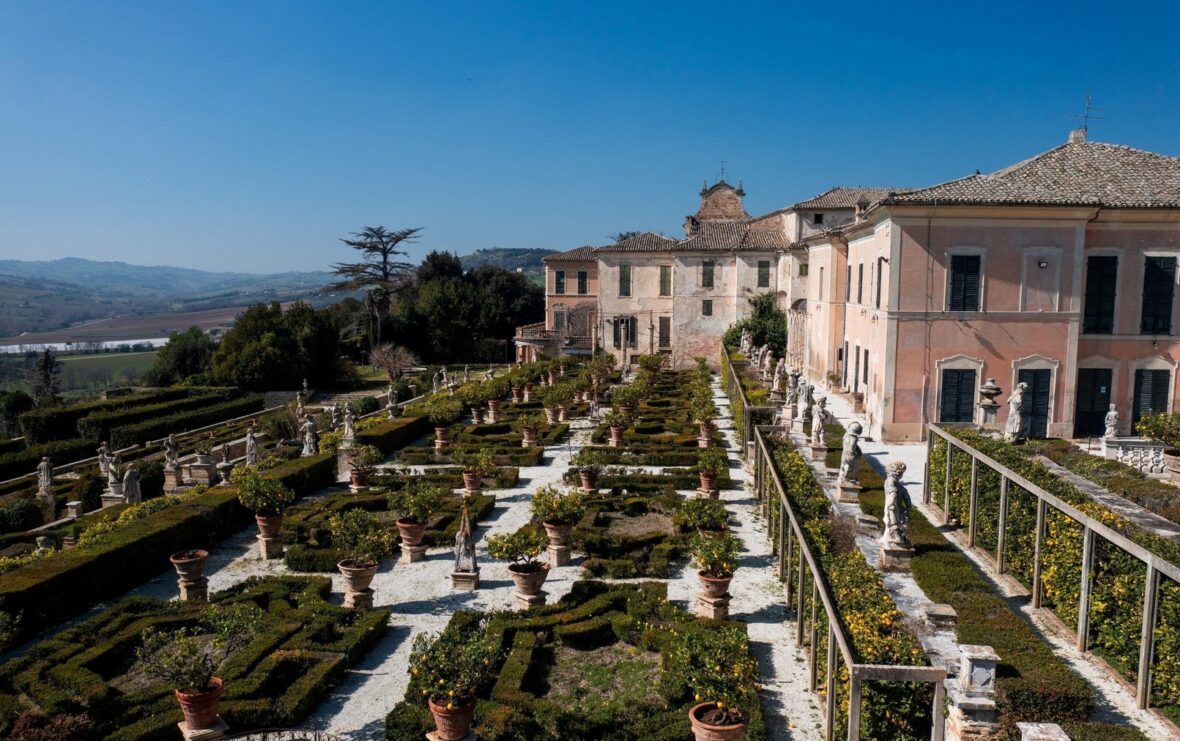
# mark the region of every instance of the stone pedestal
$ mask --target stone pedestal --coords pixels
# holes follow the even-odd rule
[[[83,502],[76,500],[74,501],[66,502],[66,509],[67,515],[76,519],[81,517],[84,513]]]
[[[696,607],[695,611],[698,616],[711,619],[717,619],[721,620],[728,619],[729,613],[729,605],[732,598],[729,594],[719,597],[713,597],[707,596],[703,593],[698,593]]]
[[[121,483],[110,483],[101,496],[102,507],[105,508],[125,503],[124,502],[123,484]]]
[[[212,485],[216,483],[217,479],[217,466],[211,461],[207,462],[197,462],[191,463],[186,466],[188,473],[187,480],[193,484],[203,484]]]
[[[797,433],[807,435],[807,420],[804,416],[797,415],[792,420],[792,431]]]
[[[837,483],[838,492],[837,496],[837,500],[841,502],[852,503],[859,503],[859,495],[862,487],[857,483],[840,479]]]
[[[551,567],[556,567],[568,565],[571,561],[572,548],[567,545],[548,545],[547,552],[548,562]]]
[[[218,714],[213,726],[202,729],[190,729],[185,721],[181,721],[177,725],[185,741],[220,741],[226,738],[228,729],[227,723]]]
[[[453,571],[451,576],[453,589],[464,591],[472,591],[479,588],[479,572],[465,572]]]
[[[698,448],[702,449],[706,449],[710,447],[711,439],[708,437],[701,437],[699,436],[697,440]]]
[[[996,667],[999,657],[991,646],[962,644],[960,648],[960,666],[957,676],[946,683],[949,698],[952,706],[947,716],[947,741],[989,741],[999,736],[998,714],[994,699]]]
[[[281,537],[274,537],[270,538],[259,535],[257,537],[259,544],[260,558],[264,560],[269,560],[282,558],[284,554],[284,545]]]
[[[175,467],[168,467],[164,469],[164,492],[171,493],[178,491],[181,485],[180,471]]]
[[[41,508],[43,523],[48,524],[56,521],[56,507],[54,498],[51,496],[45,497],[38,495],[37,500]]]
[[[817,445],[813,443],[809,445],[811,460],[819,460],[821,461],[825,459],[828,452],[828,449],[826,445]]]
[[[1069,737],[1059,725],[1054,723],[1035,723],[1021,722],[1016,724],[1021,734],[1021,741],[1069,741]]]
[[[204,577],[193,580],[189,580],[182,578],[178,579],[178,584],[180,596],[180,600],[186,602],[208,602],[208,579]]]
[[[449,449],[451,445],[451,441],[449,439],[445,440],[439,440],[436,438],[434,442],[434,447],[436,451],[440,452],[445,451]]]
[[[531,607],[546,604],[547,593],[543,590],[534,595],[525,595],[517,591],[513,591],[513,598],[518,609],[525,610]]]
[[[427,546],[423,545],[418,545],[408,546],[403,544],[401,547],[400,563],[415,563],[425,560],[427,551]]]
[[[719,489],[712,489],[698,488],[697,491],[700,497],[702,498],[719,499]]]
[[[913,548],[888,545],[890,546],[882,546],[877,566],[883,571],[906,572],[911,571],[911,564],[914,553]]]
[[[952,606],[945,604],[931,604],[926,607],[925,612],[925,617],[928,624],[934,628],[953,629],[957,623],[957,613]]]
[[[345,591],[344,596],[343,605],[345,608],[358,609],[372,609],[374,602],[374,591],[371,589],[367,589],[357,592]]]
[[[997,716],[994,702],[990,700],[979,700],[957,696],[952,688],[948,692],[953,703],[949,709],[946,717],[945,736],[946,741],[993,741],[1000,737],[1000,729],[995,720]]]
[[[429,741],[442,741],[442,737],[438,731],[433,731],[426,734],[426,739]],[[460,741],[477,741],[477,736],[473,731]]]

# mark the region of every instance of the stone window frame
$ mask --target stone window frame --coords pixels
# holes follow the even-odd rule
[[[559,295],[564,295],[566,292],[566,271],[562,269],[563,270],[554,270],[554,294]]]
[[[768,259],[757,259],[755,262],[756,278],[756,287],[761,288],[769,288],[771,281],[770,277],[771,269],[771,261]],[[765,282],[762,281],[765,276]]]
[[[1050,370],[1050,383],[1049,402],[1047,412],[1047,436],[1051,436],[1049,429],[1055,424],[1056,398],[1060,381],[1060,372],[1061,360],[1040,354],[1031,354],[1011,361],[1011,375],[1008,393],[1015,389],[1021,370]],[[1073,381],[1076,385],[1076,375]]]
[[[674,277],[673,265],[669,264],[662,264],[658,266],[659,272],[658,296],[662,297],[669,297],[673,295]],[[667,276],[667,289],[665,292],[665,284],[664,282],[665,272]]]
[[[1055,258],[1057,262],[1057,284],[1053,293],[1052,312],[1060,312],[1062,284],[1062,270],[1064,263],[1062,256],[1063,252],[1061,247],[1049,245],[1039,245],[1037,246],[1029,246],[1022,249],[1021,279],[1017,310],[1021,312],[1031,311],[1026,307],[1026,295],[1028,288],[1028,275],[1030,258],[1042,257]],[[981,283],[982,285],[983,267],[981,260]],[[1084,282],[1082,287],[1084,296]],[[982,291],[981,293],[981,307],[982,305]]]
[[[589,271],[585,270],[576,271],[577,289],[577,295],[588,295],[589,293],[588,287],[589,283]]]
[[[943,311],[947,313],[962,314],[974,314],[985,313],[988,309],[986,298],[987,276],[987,248],[982,246],[961,245],[947,248],[945,252],[943,303]],[[952,260],[954,256],[980,256],[979,281],[979,307],[974,311],[951,310]]]
[[[702,299],[701,310],[701,316],[708,317],[713,317],[713,299]]]
[[[1138,310],[1137,314],[1139,321],[1132,334],[1145,338],[1158,337],[1174,337],[1180,334],[1180,325],[1178,325],[1178,310],[1180,310],[1180,250],[1163,247],[1145,249],[1139,252],[1140,259],[1136,261],[1136,280],[1134,284],[1137,288]],[[1172,311],[1170,333],[1166,335],[1154,334],[1141,334],[1139,330],[1142,316],[1142,290],[1146,273],[1146,262],[1148,257],[1172,257],[1177,261],[1176,280],[1173,285]]]
[[[929,418],[941,422],[940,415],[942,407],[943,375],[943,370],[974,370],[976,375],[976,383],[981,384],[986,380],[984,374],[985,361],[981,358],[975,358],[961,353],[939,360],[935,364],[935,392],[931,401],[934,409]],[[979,420],[978,404],[973,413],[973,419]]]
[[[703,258],[701,262],[700,287],[703,289],[712,289],[716,287],[717,278],[718,260],[711,258]],[[706,274],[709,280],[706,283]]]

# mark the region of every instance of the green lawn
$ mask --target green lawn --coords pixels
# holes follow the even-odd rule
[[[118,386],[137,381],[154,363],[157,355],[157,351],[143,351],[145,352],[111,353],[65,356],[59,358],[62,364],[62,386],[64,390],[102,388],[105,382],[111,386]]]

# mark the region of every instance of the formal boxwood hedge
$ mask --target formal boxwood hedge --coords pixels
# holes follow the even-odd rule
[[[388,610],[350,611],[329,603],[330,579],[318,577],[254,578],[211,597],[219,605],[250,604],[264,610],[256,637],[228,661],[220,673],[226,687],[219,711],[233,728],[291,727],[298,724],[331,690],[350,666],[362,658],[387,630]],[[17,708],[28,705],[49,715],[85,713],[95,724],[95,736],[111,739],[174,739],[181,714],[170,686],[156,683],[128,690],[117,680],[131,669],[144,632],[151,628],[168,629],[194,623],[204,605],[130,597],[79,625],[32,646],[22,657],[0,666],[0,733],[9,727]]]
[[[368,429],[357,431],[356,440],[359,445],[373,445],[384,453],[389,454],[412,443],[430,432],[432,428],[424,417],[403,417],[384,421]]]
[[[0,455],[0,481],[34,473],[43,456],[48,456],[57,464],[89,457],[95,454],[95,446],[93,442],[78,438],[72,438],[31,445],[26,448]]]
[[[261,411],[264,406],[264,399],[257,397],[248,397],[216,403],[201,409],[181,411],[162,417],[154,417],[137,423],[114,428],[110,433],[110,446],[116,449],[144,444],[150,440],[166,437],[170,433],[176,433],[201,427],[248,414]]]
[[[110,439],[112,430],[136,424],[148,420],[163,418],[195,409],[211,407],[215,405],[241,396],[241,392],[236,389],[219,389],[190,395],[185,397],[149,404],[142,404],[91,413],[77,421],[77,436],[96,442]],[[117,443],[115,447],[126,447]]]
[[[1091,649],[1131,681],[1137,676],[1145,565],[1098,537],[1095,548],[1089,617]],[[1029,458],[1029,449],[963,429],[948,430],[964,442],[1172,563],[1180,563],[1180,545],[1144,531],[1089,497],[1084,492]],[[1067,626],[1077,626],[1083,532],[1080,524],[1050,508],[1042,550],[1042,578],[1043,604],[1053,610]],[[1180,586],[1164,577],[1161,584],[1152,685],[1152,703],[1175,719],[1180,719]],[[1037,498],[1014,483],[1009,488],[1005,562],[1007,571],[1029,588],[1032,580]],[[997,539],[1000,475],[982,464],[977,469],[977,545],[994,553]],[[970,459],[962,452],[953,457],[950,514],[969,526]],[[937,438],[930,460],[932,501],[942,506],[945,489],[946,443]]]
[[[681,498],[675,491],[624,497],[600,491],[588,497],[586,514],[573,530],[573,547],[587,556],[581,565],[588,575],[615,578],[628,578],[640,576],[663,578],[670,576],[671,561],[683,558],[686,552],[689,532],[672,524],[668,530],[658,530],[626,536],[610,532],[611,524],[653,513],[663,514],[670,519]]]
[[[473,731],[483,741],[507,741],[511,739],[616,739],[620,741],[677,741],[692,737],[687,712],[696,702],[669,652],[676,633],[725,630],[745,632],[745,624],[702,620],[667,603],[665,583],[610,585],[595,581],[580,581],[555,605],[531,609],[526,613],[493,613],[484,628],[487,635],[498,641],[505,653],[493,684],[483,689],[476,711]],[[659,681],[650,698],[640,706],[621,708],[611,702],[579,707],[551,699],[543,675],[553,663],[556,643],[579,651],[620,643],[660,664]],[[432,718],[421,697],[420,679],[412,678],[405,699],[387,716],[385,738],[391,741],[416,741],[433,728]],[[746,739],[761,741],[769,736],[756,694],[741,705],[751,713]],[[463,633],[481,628],[480,613],[456,612],[446,630]]]
[[[101,399],[65,405],[34,409],[19,416],[21,428],[29,444],[34,444],[77,437],[77,422],[87,415],[188,397],[194,390],[190,388],[172,387],[107,399]]]
[[[252,516],[238,501],[235,487],[216,487],[191,501],[178,504],[121,527],[92,545],[62,550],[5,574],[0,580],[0,610],[23,616],[20,625],[22,637],[26,637],[69,618],[98,603],[121,594],[170,567],[167,558],[172,552],[199,547],[207,548],[245,526]],[[335,481],[335,456],[319,455],[288,462],[267,472],[302,496],[318,491]]]

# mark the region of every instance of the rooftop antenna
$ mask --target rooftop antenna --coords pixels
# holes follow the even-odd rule
[[[720,161],[720,168],[719,181],[724,181],[726,176],[726,170],[725,165],[726,161],[724,159]]]
[[[1084,114],[1072,114],[1071,118],[1080,120],[1084,123],[1081,128],[1084,133],[1088,133],[1088,124],[1091,119],[1102,120],[1103,116],[1093,115],[1096,111],[1100,112],[1106,110],[1102,108],[1095,108],[1092,104],[1092,93],[1088,92],[1085,97]]]

